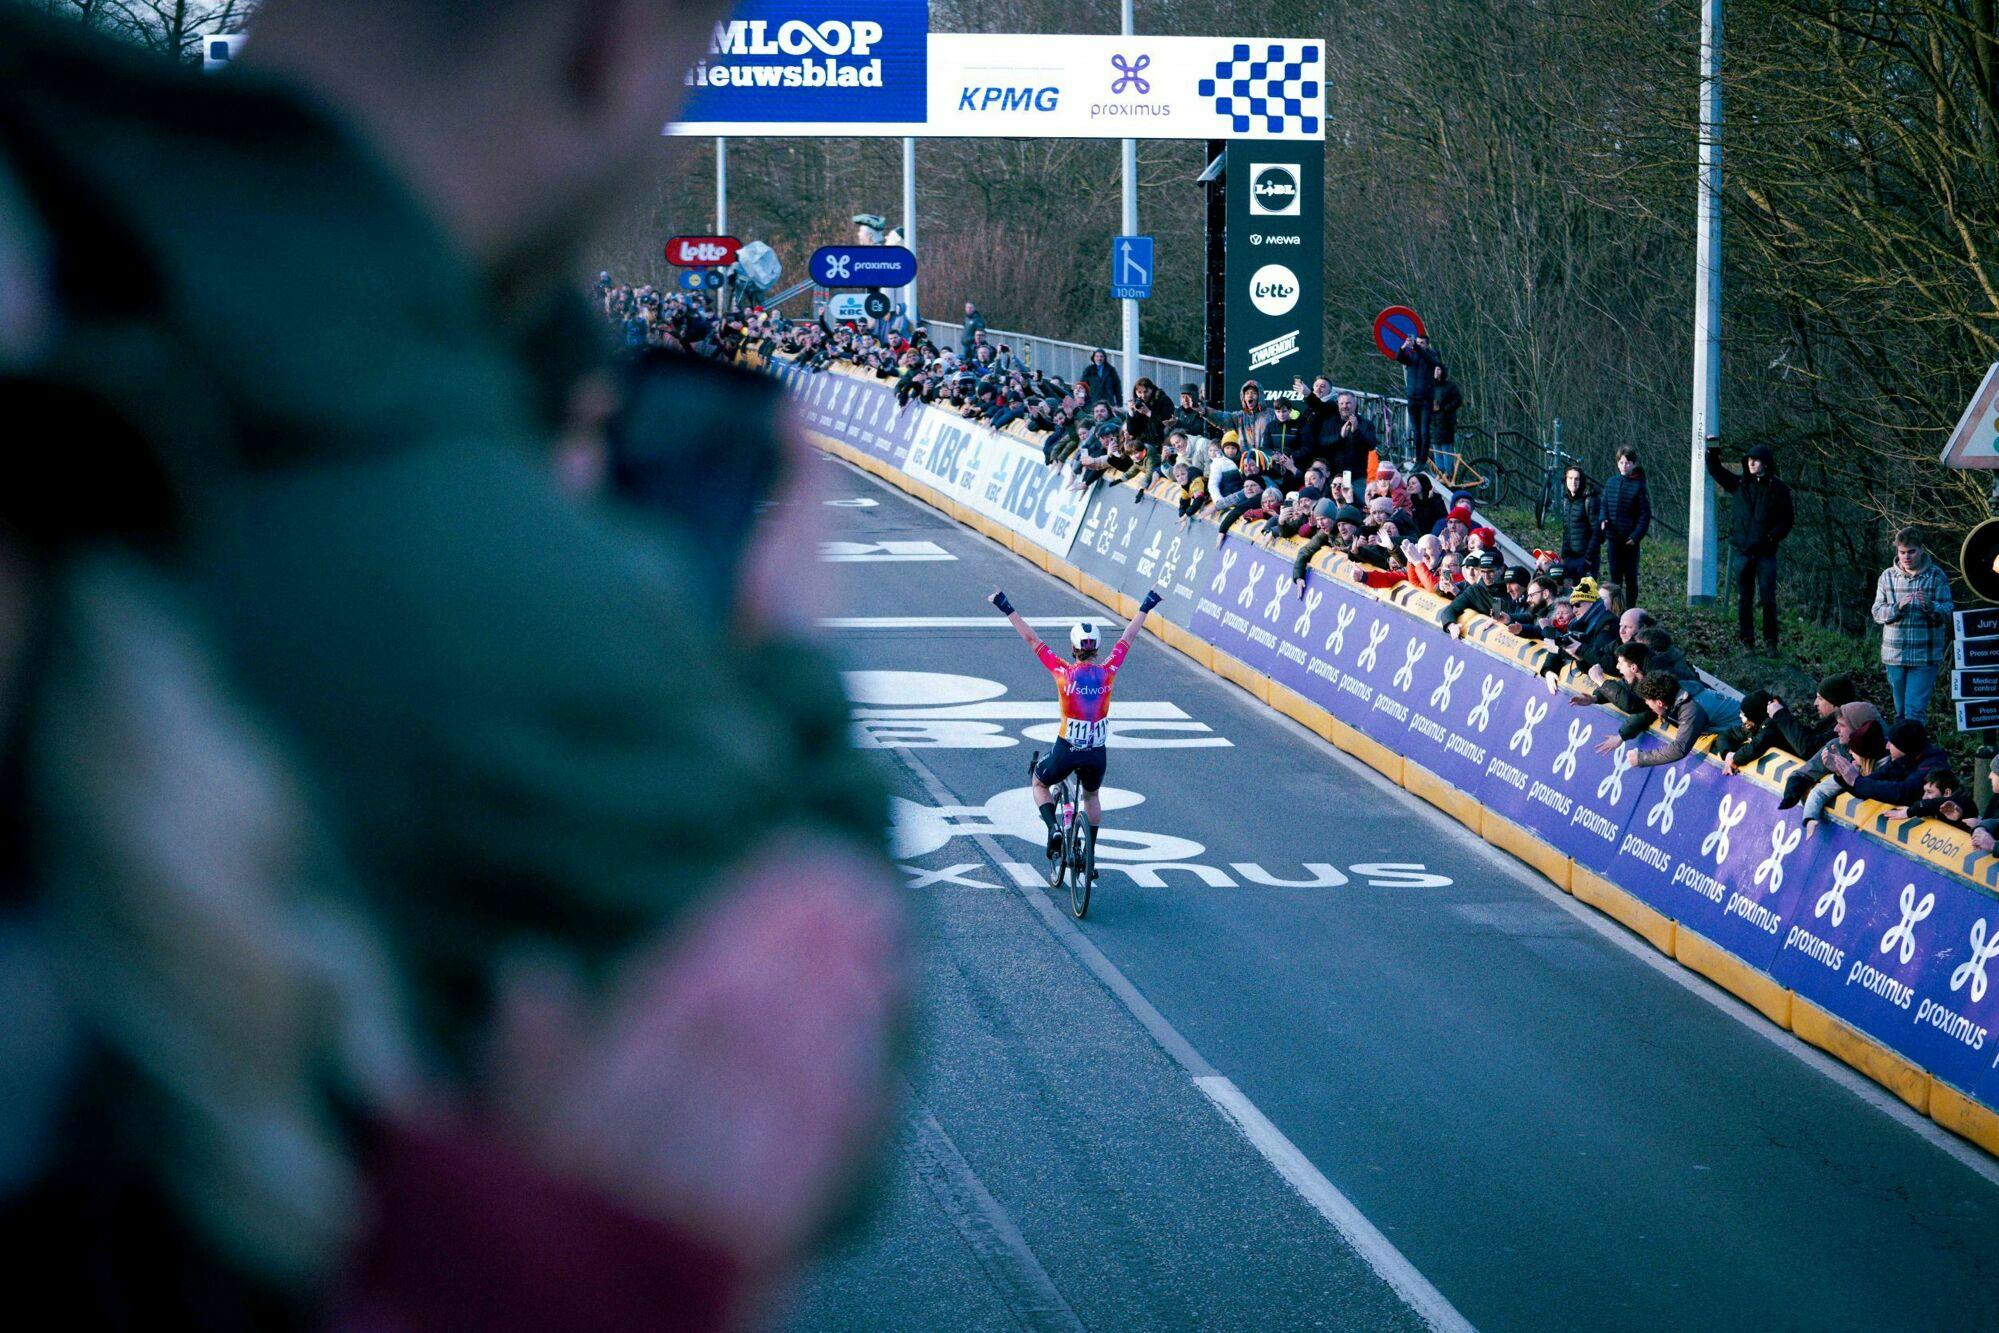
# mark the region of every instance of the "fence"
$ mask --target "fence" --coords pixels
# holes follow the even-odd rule
[[[988,327],[987,340],[995,346],[1008,345],[1028,365],[1073,383],[1087,366],[1096,348],[1088,345]],[[1408,454],[1409,431],[1406,400],[1339,387],[1337,393],[1353,393],[1364,411],[1380,430],[1386,451]],[[1172,397],[1183,385],[1203,383],[1204,367],[1192,362],[1140,355],[1138,372]],[[937,320],[923,321],[931,336],[940,346],[959,347],[963,334],[963,324]],[[1119,364],[1122,354],[1112,351],[1113,364]],[[1232,402],[1217,406],[1232,407]]]

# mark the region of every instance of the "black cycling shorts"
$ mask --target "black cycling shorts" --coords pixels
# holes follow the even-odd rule
[[[1036,771],[1041,782],[1051,789],[1061,782],[1072,772],[1076,773],[1084,790],[1096,793],[1105,777],[1108,747],[1072,748],[1066,738],[1060,738],[1050,753],[1042,759]]]

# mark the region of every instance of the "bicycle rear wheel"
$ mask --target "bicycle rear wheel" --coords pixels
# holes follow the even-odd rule
[[[1095,876],[1093,852],[1083,831],[1080,806],[1073,806],[1065,842],[1064,860],[1070,863],[1069,882],[1070,903],[1072,915],[1079,920],[1084,918],[1088,909]]]
[[[1469,461],[1469,470],[1479,478],[1478,484],[1470,488],[1474,495],[1474,504],[1480,506],[1497,506],[1505,503],[1505,475],[1498,460],[1491,458],[1479,458]]]

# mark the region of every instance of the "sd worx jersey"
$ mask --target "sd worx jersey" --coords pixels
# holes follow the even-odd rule
[[[1108,717],[1115,677],[1127,655],[1130,642],[1120,639],[1103,662],[1068,662],[1044,643],[1037,648],[1037,657],[1056,680],[1062,721],[1061,737],[1071,748],[1092,749],[1104,747],[1107,741]]]

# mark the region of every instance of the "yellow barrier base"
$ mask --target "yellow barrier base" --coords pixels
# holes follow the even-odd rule
[[[1295,720],[1325,739],[1332,740],[1332,715],[1325,709],[1285,686],[1271,682],[1269,704],[1280,713]]]
[[[1572,860],[1536,835],[1510,820],[1487,809],[1483,817],[1482,834],[1485,840],[1532,866],[1566,892],[1570,891]]]
[[[1582,866],[1572,864],[1570,890],[1576,898],[1611,917],[1669,957],[1674,956],[1676,923],[1629,893]]]
[[[1933,1080],[1928,1073],[1805,998],[1792,993],[1791,1029],[1799,1038],[1822,1049],[1882,1085],[1918,1112],[1929,1113]]]
[[[1779,984],[1693,931],[1680,924],[1675,934],[1674,957],[1684,965],[1706,977],[1764,1014],[1781,1027],[1790,1029],[1793,994]]]
[[[1459,821],[1475,834],[1483,834],[1484,807],[1465,793],[1417,764],[1405,760],[1403,771],[1403,785],[1408,790]]]
[[[1358,730],[1329,715],[1331,727],[1327,737],[1333,744],[1375,769],[1397,785],[1403,785],[1404,758]]]
[[[1212,655],[1212,669],[1225,679],[1245,690],[1261,702],[1268,703],[1270,686],[1267,676],[1254,670],[1228,654],[1216,649]]]
[[[1995,1155],[1999,1155],[1999,1114],[1983,1106],[1940,1080],[1932,1079],[1929,1114],[1937,1123]]]

